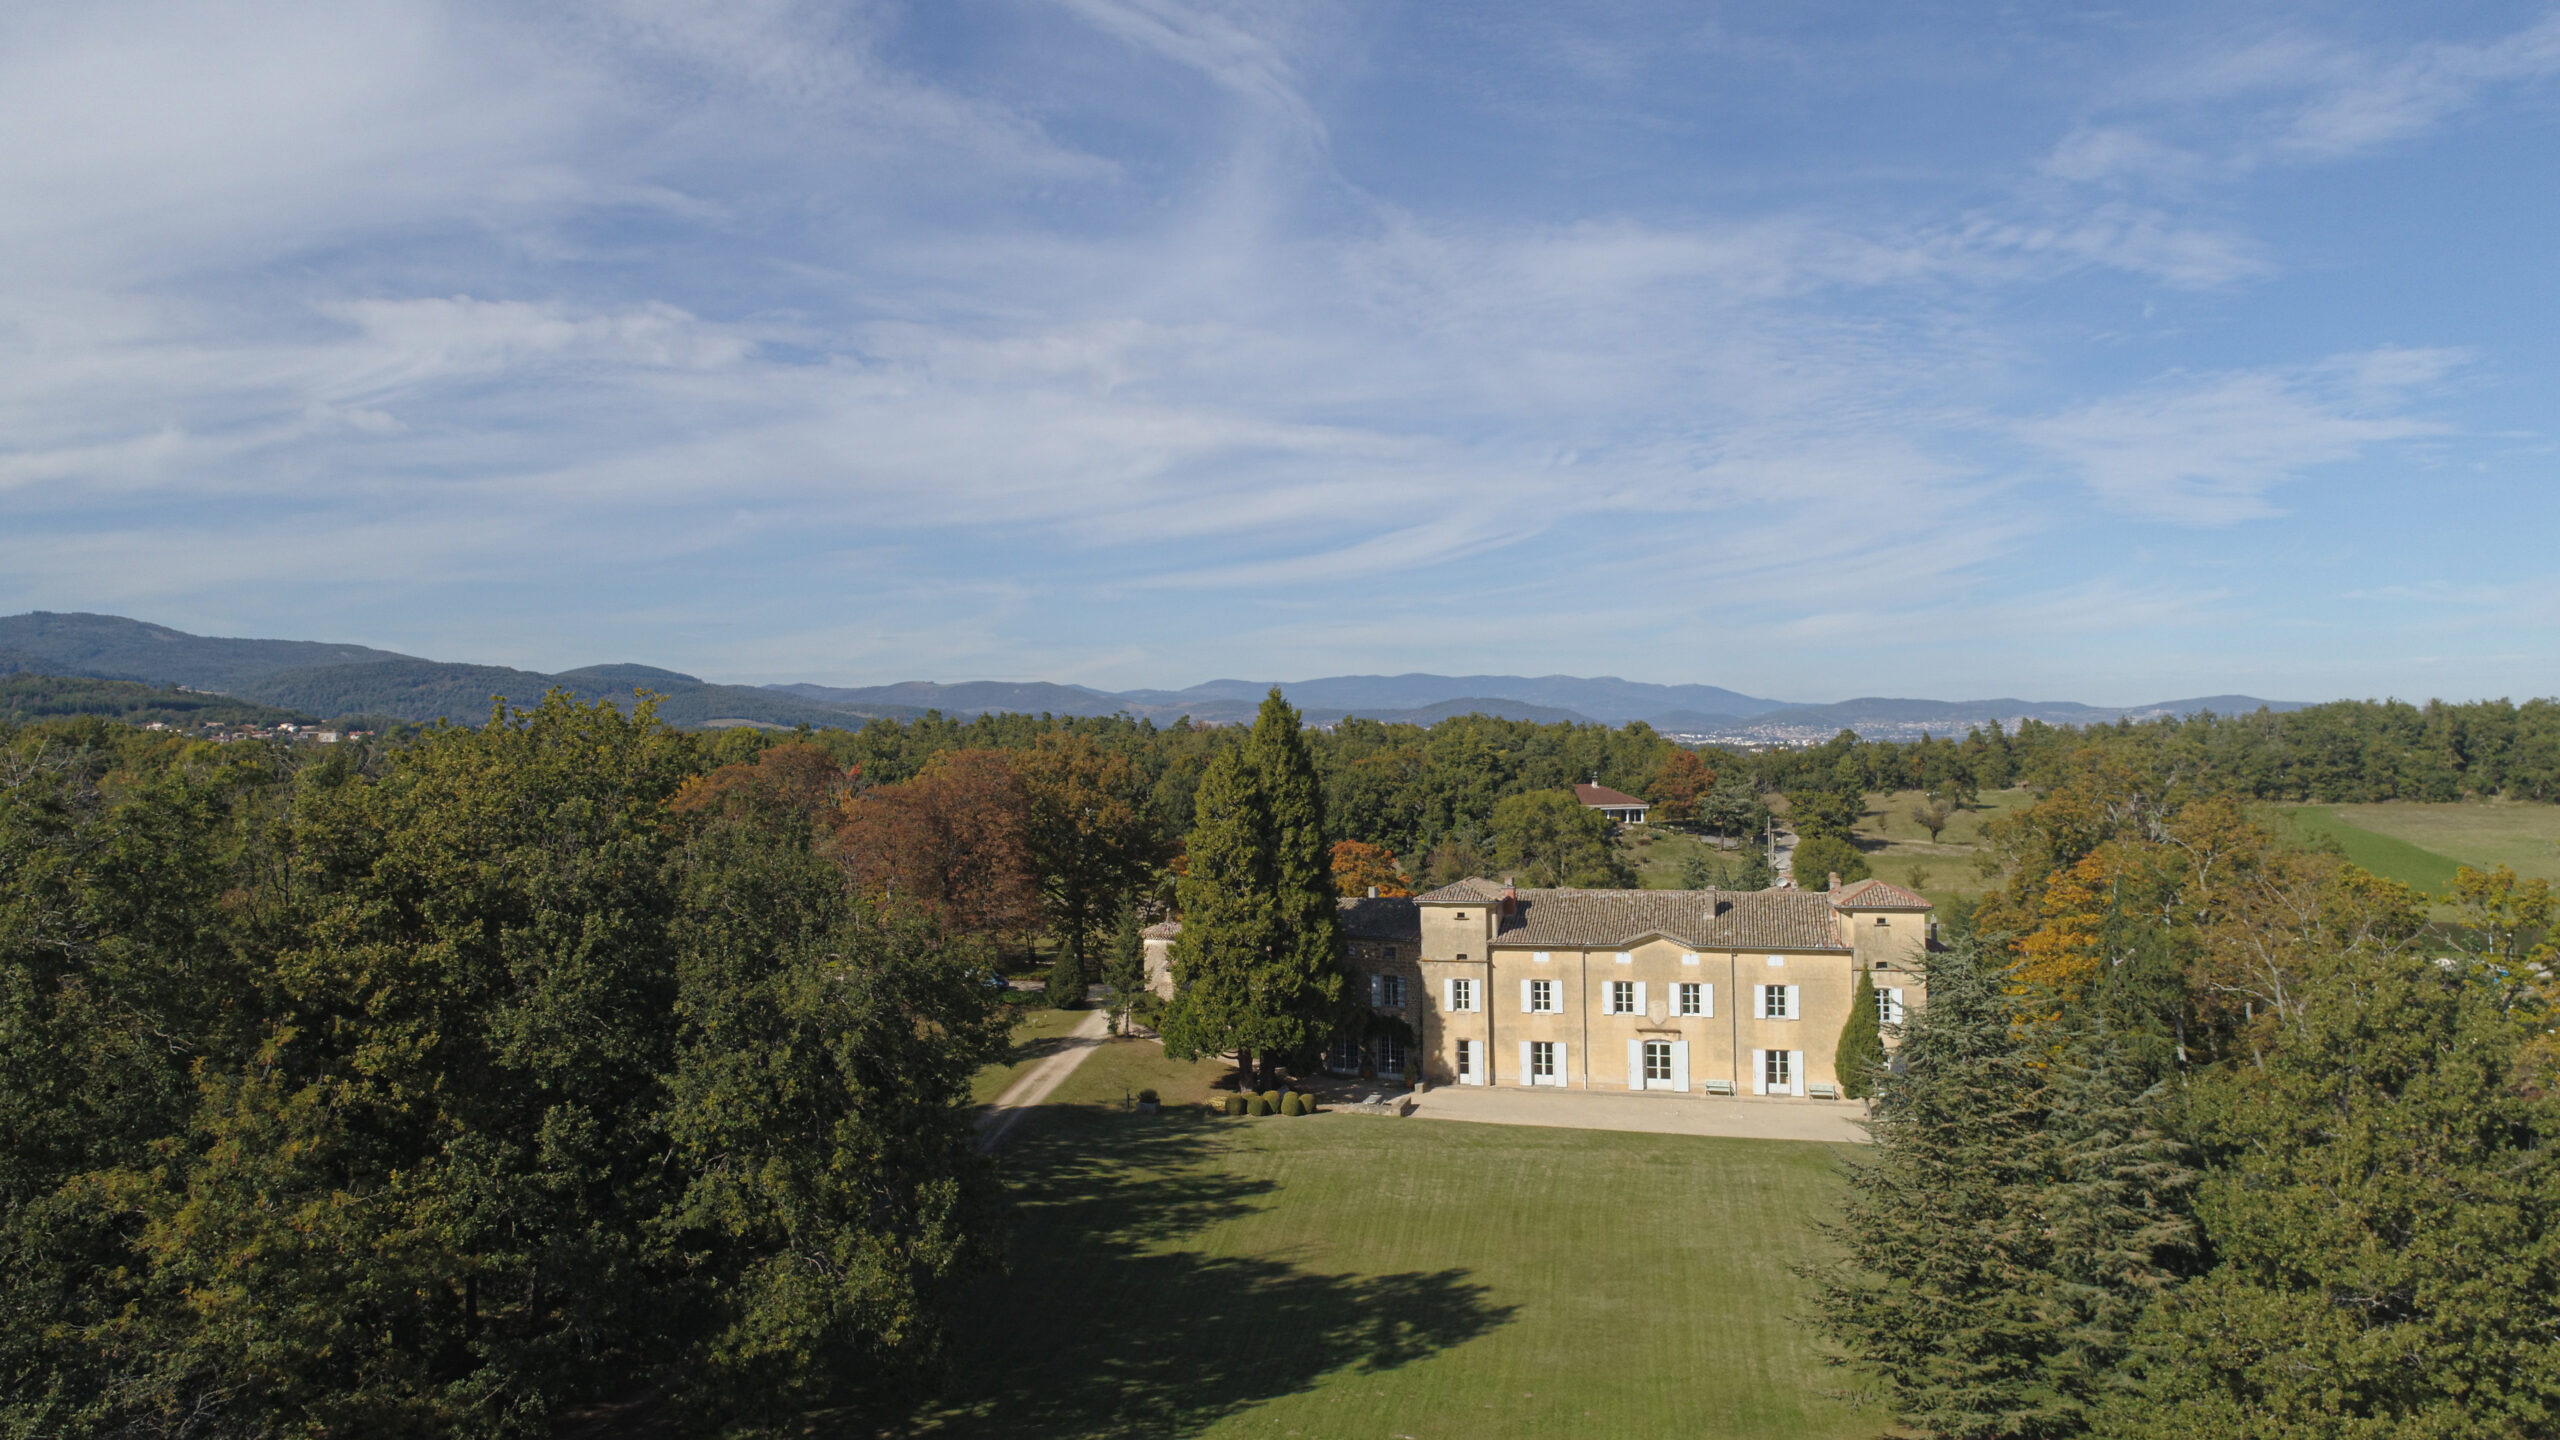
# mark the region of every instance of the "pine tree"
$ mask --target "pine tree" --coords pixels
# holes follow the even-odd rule
[[[1086,998],[1088,978],[1076,937],[1071,931],[1062,936],[1059,949],[1046,975],[1046,993],[1053,1008],[1066,1009],[1080,1008]]]
[[[1123,905],[1111,936],[1102,979],[1108,989],[1111,1016],[1116,1029],[1147,992],[1144,940],[1138,912],[1134,905]]]
[[[1187,871],[1176,889],[1184,924],[1173,954],[1177,993],[1161,1027],[1168,1054],[1182,1059],[1234,1052],[1247,1071],[1259,1052],[1268,1081],[1282,1058],[1310,1052],[1324,1039],[1343,992],[1339,934],[1324,827],[1322,792],[1296,713],[1274,688],[1247,740],[1210,761],[1195,797],[1195,826],[1187,842]]]
[[[1861,968],[1850,1011],[1838,1041],[1834,1068],[1843,1094],[1850,1098],[1865,1098],[1871,1093],[1875,1072],[1886,1063],[1876,996],[1871,973]]]
[[[2115,1386],[2137,1322],[2169,1283],[2186,1238],[2183,1204],[2188,1171],[2148,1117],[2157,1104],[2107,1036],[2071,1037],[2027,1024],[1980,945],[1970,940],[1939,956],[1928,972],[1929,1000],[1906,1028],[1898,1073],[1883,1085],[1872,1122],[1874,1157],[1847,1164],[1850,1197],[1834,1233],[1847,1259],[1810,1275],[1818,1284],[1820,1323],[1850,1366],[1877,1380],[1900,1423],[1921,1436],[2033,1440],[2084,1433],[2092,1408]]]

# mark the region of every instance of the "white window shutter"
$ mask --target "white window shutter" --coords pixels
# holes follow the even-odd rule
[[[1525,979],[1520,982],[1521,992],[1521,1009],[1523,1013],[1529,1013],[1532,1008],[1532,982]]]
[[[1761,1049],[1752,1049],[1750,1067],[1752,1094],[1763,1095],[1767,1094],[1766,1085],[1765,1051]]]
[[[1768,986],[1756,984],[1752,988],[1753,1000],[1749,1018],[1765,1018],[1768,1012],[1766,994]]]
[[[1382,1003],[1383,989],[1383,977],[1373,972],[1369,977],[1370,1002],[1373,1007]]]
[[[1805,1052],[1799,1050],[1789,1052],[1790,1093],[1796,1097],[1802,1098],[1806,1092],[1805,1063]]]
[[[1715,1014],[1715,992],[1712,983],[1703,983],[1701,991],[1703,1018],[1713,1018]]]
[[[1446,1013],[1455,1012],[1455,979],[1444,978],[1442,1010]]]
[[[1800,1004],[1800,987],[1796,985],[1784,986],[1785,994],[1786,1013],[1790,1020],[1802,1019]]]
[[[1635,983],[1635,1013],[1641,1016],[1649,1015],[1647,995],[1647,982],[1639,981]]]
[[[1689,1043],[1685,1040],[1671,1042],[1672,1073],[1672,1087],[1676,1092],[1687,1093],[1690,1089],[1689,1058]]]
[[[1566,1042],[1555,1042],[1554,1049],[1556,1064],[1556,1072],[1553,1083],[1558,1086],[1567,1086],[1570,1073],[1570,1066]]]
[[[1628,1045],[1628,1089],[1633,1090],[1642,1090],[1646,1084],[1643,1066],[1643,1040],[1629,1040]]]
[[[1519,1058],[1519,1083],[1523,1085],[1536,1084],[1536,1078],[1532,1069],[1531,1054],[1531,1042],[1523,1041],[1518,1044]]]

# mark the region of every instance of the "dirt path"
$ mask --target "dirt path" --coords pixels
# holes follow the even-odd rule
[[[1024,1111],[1043,1102],[1107,1036],[1108,1013],[1101,1010],[1089,1011],[1066,1036],[1064,1048],[1038,1062],[990,1105],[977,1121],[981,1150],[995,1149]]]

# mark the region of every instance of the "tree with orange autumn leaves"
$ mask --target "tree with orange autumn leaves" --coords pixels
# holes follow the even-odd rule
[[[2274,1030],[2302,1012],[2308,977],[2341,952],[2395,953],[2415,943],[2426,926],[2426,897],[2404,885],[2374,876],[2333,853],[2286,846],[2227,795],[2203,791],[2176,774],[2148,773],[2088,751],[2065,780],[2023,810],[1986,824],[1990,867],[2004,879],[1972,916],[1976,930],[2006,939],[2011,988],[2049,1018],[2090,1014],[2171,1045],[2181,1064],[2262,1052]]]
[[[1336,894],[1341,897],[1358,898],[1373,894],[1380,898],[1408,896],[1412,894],[1396,856],[1384,847],[1357,840],[1340,840],[1331,847],[1331,868]]]

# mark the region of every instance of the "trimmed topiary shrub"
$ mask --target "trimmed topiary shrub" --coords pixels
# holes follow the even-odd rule
[[[1241,1116],[1247,1113],[1248,1103],[1243,1095],[1239,1094],[1225,1097],[1222,1108],[1224,1114],[1230,1116]]]
[[[1281,1107],[1280,1113],[1286,1116],[1299,1116],[1305,1113],[1304,1097],[1296,1093],[1292,1092],[1285,1095]]]
[[[1262,1095],[1255,1095],[1249,1103],[1249,1114],[1257,1117],[1271,1115],[1272,1111],[1272,1106],[1270,1101]]]

